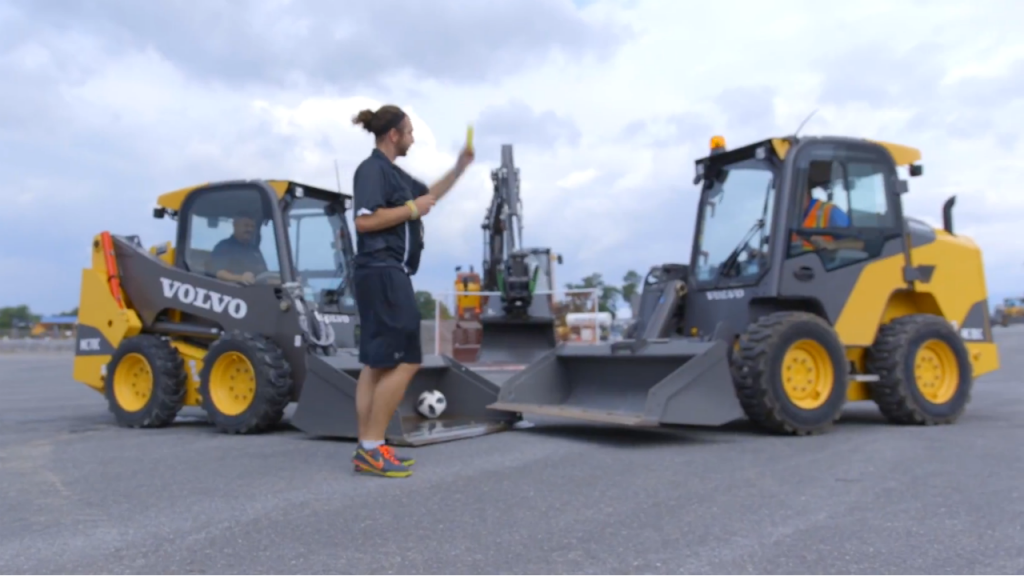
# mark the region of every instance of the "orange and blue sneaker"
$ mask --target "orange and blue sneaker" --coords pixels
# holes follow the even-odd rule
[[[411,469],[399,461],[387,446],[382,446],[367,450],[359,445],[353,457],[353,462],[356,472],[388,477],[407,477],[411,475]]]
[[[391,447],[385,444],[381,446],[381,449],[386,452],[390,452],[390,454],[402,464],[405,466],[410,467],[414,465],[416,461],[412,458],[408,456],[399,454]]]

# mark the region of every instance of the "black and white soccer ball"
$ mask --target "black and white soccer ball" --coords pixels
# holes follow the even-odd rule
[[[417,409],[420,414],[427,418],[437,418],[443,413],[446,407],[446,400],[444,395],[438,390],[427,390],[420,394],[417,404]]]

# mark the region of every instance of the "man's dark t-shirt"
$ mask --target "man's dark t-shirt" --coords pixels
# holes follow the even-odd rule
[[[267,265],[259,247],[254,244],[240,241],[233,235],[217,243],[212,252],[210,262],[210,271],[214,276],[218,272],[224,270],[239,275],[250,272],[254,275],[267,271]]]
[[[427,193],[429,189],[426,185],[412,177],[392,162],[378,149],[374,149],[368,158],[361,163],[355,172],[353,190],[355,217],[371,214],[377,209],[398,207]],[[391,228],[368,233],[357,233],[357,254],[355,260],[356,268],[379,266],[398,266],[411,276],[418,270],[423,245],[423,225],[419,219],[404,222]]]

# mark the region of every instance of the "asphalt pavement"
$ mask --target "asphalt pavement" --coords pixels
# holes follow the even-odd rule
[[[112,574],[131,573],[424,573],[457,574],[521,573],[1024,574],[1024,462],[1024,356],[1024,325],[996,329],[1004,368],[979,380],[966,415],[954,426],[924,428],[887,425],[870,402],[853,405],[832,433],[804,439],[760,434],[744,424],[718,430],[642,432],[599,426],[542,423],[535,427],[411,450],[419,460],[410,479],[354,477],[349,460],[353,443],[311,439],[289,428],[256,437],[228,437],[215,433],[194,408],[184,411],[180,423],[163,430],[126,430],[115,427],[102,396],[71,379],[71,357],[64,354],[0,355],[0,573]]]

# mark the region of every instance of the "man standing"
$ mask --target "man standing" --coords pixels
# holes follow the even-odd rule
[[[390,477],[409,477],[413,460],[397,456],[384,442],[386,428],[422,360],[419,311],[410,277],[417,271],[423,246],[423,227],[420,220],[450,189],[474,158],[471,147],[462,150],[455,166],[440,180],[429,188],[393,164],[396,157],[405,156],[414,141],[412,124],[406,114],[397,106],[385,105],[375,111],[363,110],[352,120],[376,137],[376,147],[355,171],[353,189],[357,246],[354,268],[354,287],[361,324],[359,350],[359,360],[364,365],[358,380],[356,394],[359,442],[352,460],[356,471]]]

